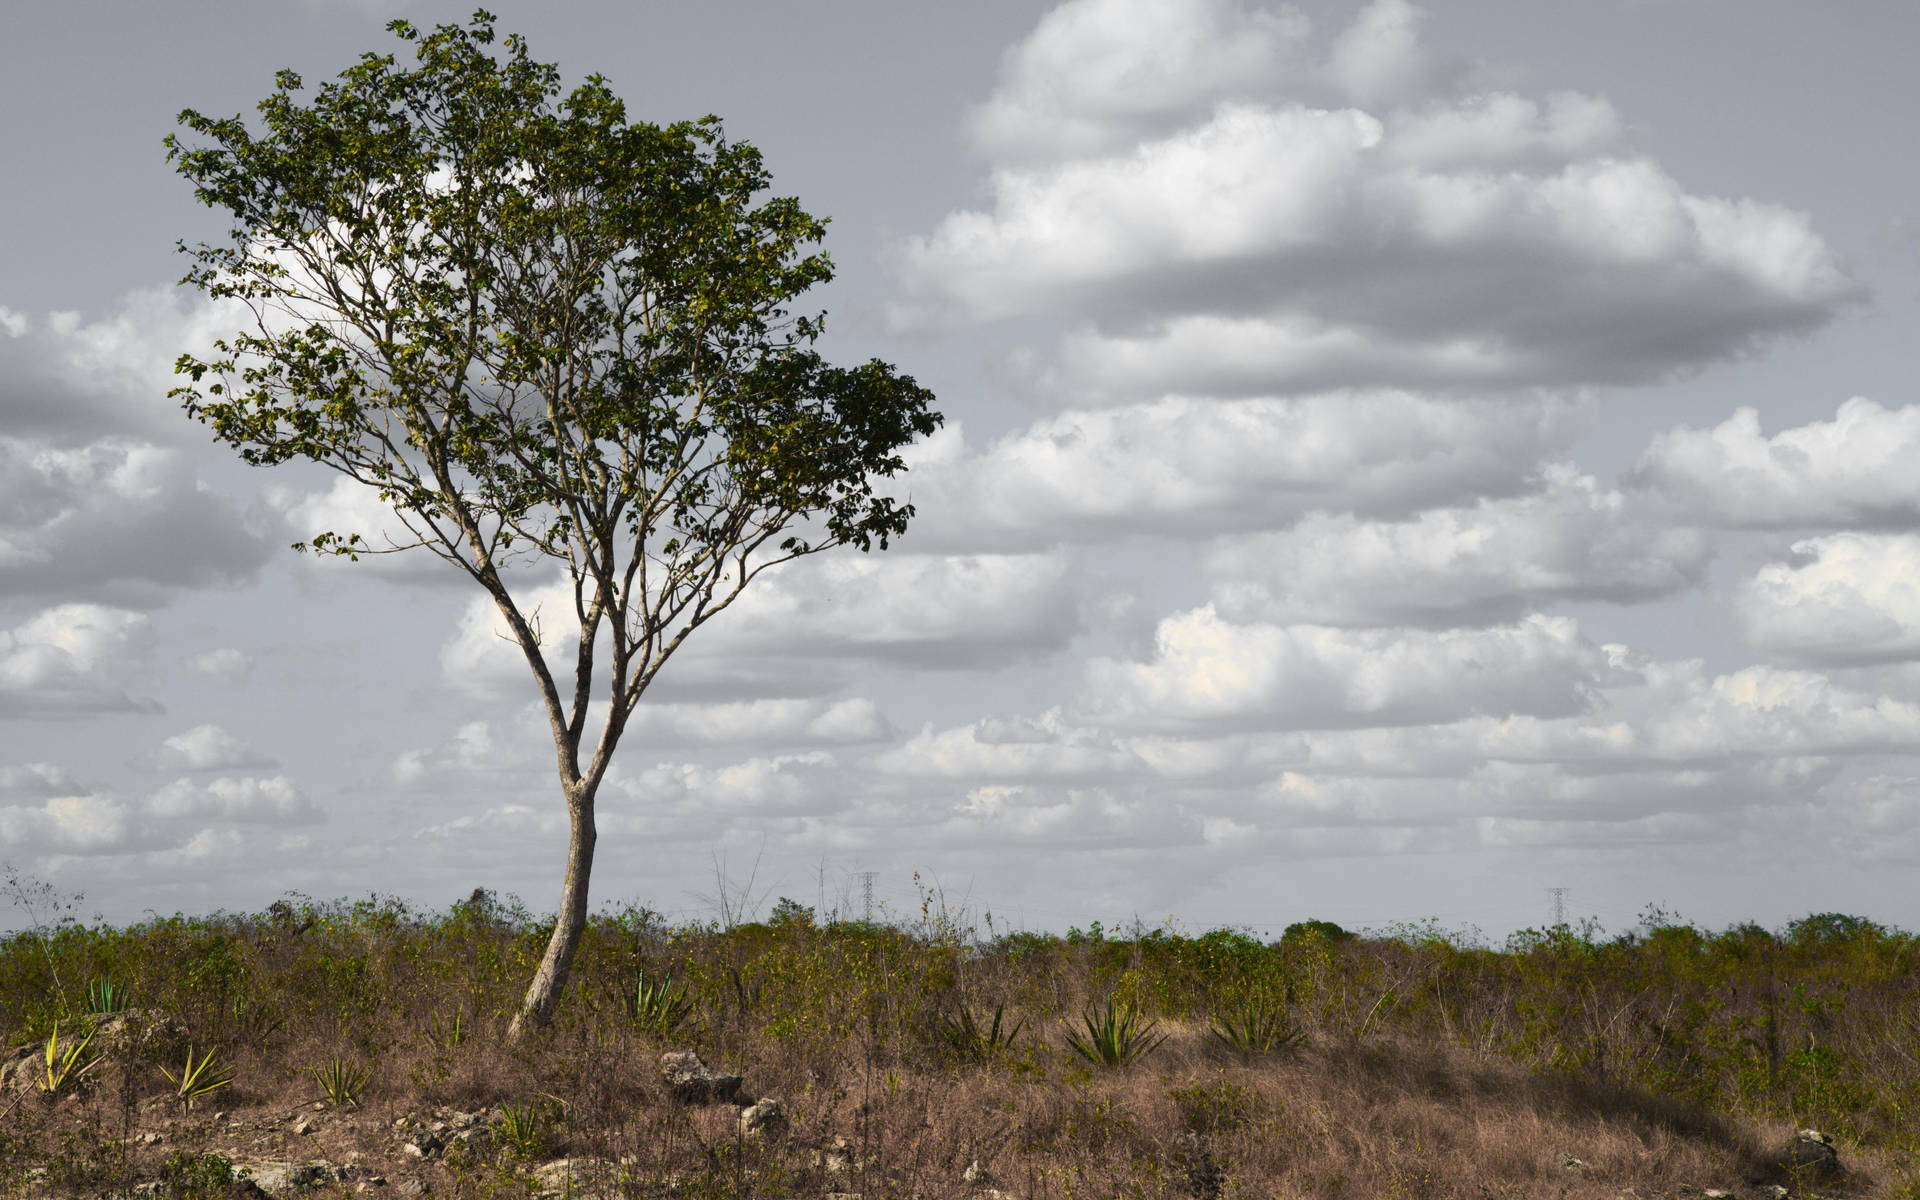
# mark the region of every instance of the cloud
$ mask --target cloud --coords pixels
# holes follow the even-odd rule
[[[1501,91],[1454,95],[1460,74],[1418,47],[1415,8],[1394,0],[1369,5],[1317,73],[1289,69],[1297,18],[1196,0],[1161,7],[1140,34],[1118,32],[1133,6],[1111,0],[1079,0],[1056,9],[1008,60],[1007,74],[975,125],[987,144],[1009,150],[990,174],[988,206],[949,214],[932,232],[898,244],[896,322],[909,328],[1041,314],[1074,322],[1053,358],[1036,362],[1039,390],[1143,396],[1166,390],[1251,396],[1349,386],[1533,387],[1647,382],[1743,352],[1770,335],[1815,328],[1862,294],[1802,214],[1764,202],[1696,196],[1625,142],[1624,125],[1602,98],[1558,93],[1541,101]],[[1198,49],[1242,44],[1218,76],[1207,74]],[[1319,93],[1330,83],[1373,108],[1321,107]]]
[[[1546,470],[1538,491],[1525,495],[1483,499],[1470,506],[1431,509],[1398,521],[1370,520],[1343,513],[1310,515],[1288,530],[1221,539],[1207,556],[1217,610],[1228,620],[1339,625],[1485,625],[1514,621],[1543,605],[1561,601],[1650,602],[1702,583],[1713,545],[1699,530],[1663,524],[1662,515],[1637,508],[1620,492],[1606,490],[1568,465],[1557,465]]]
[[[1080,627],[1077,599],[1059,553],[948,556],[845,551],[776,567],[754,580],[734,605],[694,632],[661,673],[651,695],[673,702],[822,695],[839,687],[855,665],[889,664],[948,669],[987,669],[1061,650]],[[509,693],[529,686],[525,661],[488,596],[471,599],[440,656],[448,681],[471,688]],[[526,590],[526,610],[538,605],[548,640],[542,649],[557,678],[569,679],[578,630],[567,585],[551,584]]]
[[[272,767],[275,763],[256,752],[253,748],[216,725],[202,724],[184,732],[165,739],[154,757],[155,765],[163,769],[196,771]]]
[[[124,848],[130,841],[136,829],[135,818],[122,803],[107,793],[51,796],[38,806],[17,805],[0,808],[0,842],[23,853],[93,854]]]
[[[741,744],[765,746],[872,743],[890,739],[893,732],[878,708],[870,699],[857,697],[836,700],[824,698],[761,699],[720,704],[649,704],[643,701],[628,724],[626,742],[629,746],[710,745]]]
[[[127,696],[119,681],[131,662],[146,656],[151,644],[150,622],[144,614],[95,604],[75,603],[47,608],[11,630],[0,631],[0,717],[64,716],[98,712],[139,710],[147,706]]]
[[[1756,409],[1744,406],[1712,430],[1681,427],[1656,435],[1622,479],[1629,486],[1647,493],[1685,519],[1732,528],[1776,529],[1814,526],[1883,529],[1920,529],[1920,475],[1912,467],[1920,457],[1920,405],[1887,410],[1868,398],[1853,397],[1840,405],[1832,421],[1815,421],[1766,437]]]
[[[56,443],[90,442],[107,432],[141,441],[180,442],[203,440],[204,434],[166,393],[180,382],[172,369],[181,352],[209,355],[214,340],[246,323],[245,311],[232,305],[207,302],[182,289],[166,287],[129,291],[111,315],[89,322],[76,312],[59,312],[36,318],[9,310],[4,323],[9,336],[0,339],[0,409],[11,437],[43,439]]]
[[[1843,665],[1920,660],[1920,536],[1840,533],[1795,542],[1791,561],[1769,563],[1735,590],[1733,607],[1745,637],[1752,645],[1793,662],[1820,665]]]
[[[0,590],[16,596],[100,599],[143,606],[156,605],[172,590],[232,584],[252,577],[271,551],[266,542],[248,529],[237,507],[201,486],[185,455],[178,450],[112,438],[70,448],[0,437]]]
[[[1335,40],[1325,68],[1328,79],[1355,101],[1365,104],[1397,101],[1426,92],[1438,82],[1443,68],[1420,44],[1417,30],[1424,11],[1404,0],[1374,0],[1362,9],[1353,24]]]
[[[343,540],[356,533],[368,549],[356,559],[328,554],[308,554],[301,556],[318,569],[363,571],[398,582],[472,586],[470,577],[423,546],[389,504],[381,501],[377,490],[340,475],[323,491],[310,491],[278,484],[263,489],[263,498],[278,518],[282,535],[292,542],[311,544],[320,533],[335,533]]]
[[[292,781],[283,776],[249,777],[219,777],[203,784],[183,777],[149,794],[140,809],[145,816],[172,821],[187,820],[200,821],[214,820],[250,824],[295,825],[324,822],[326,816]]]
[[[65,769],[49,763],[33,763],[0,767],[0,795],[41,798],[80,792],[80,787]]]
[[[196,673],[232,684],[244,684],[250,680],[254,662],[252,654],[233,648],[218,648],[194,654],[186,660],[187,667]]]
[[[527,774],[551,763],[552,743],[543,710],[536,705],[523,708],[502,737],[491,722],[482,719],[461,724],[450,737],[430,749],[409,749],[397,756],[389,772],[394,781],[403,786],[444,782],[448,776],[495,776],[510,772]]]
[[[1161,620],[1152,659],[1144,662],[1096,658],[1088,661],[1082,690],[1070,710],[1077,719],[1126,729],[1170,731],[1327,728],[1447,722],[1473,716],[1567,716],[1589,708],[1593,686],[1617,673],[1609,655],[1584,639],[1571,619],[1537,617],[1485,630],[1344,629],[1303,625],[1231,624],[1208,606]]]
[[[936,732],[930,725],[900,745],[874,756],[870,766],[881,774],[917,778],[983,781],[1017,780],[1027,782],[1068,780],[1085,786],[1136,777],[1148,763],[1120,739],[1100,729],[1074,724],[1056,707],[1035,718],[989,718]]]
[[[1150,535],[1192,538],[1226,530],[1279,528],[1315,511],[1354,511],[1393,517],[1433,506],[1525,492],[1543,457],[1571,443],[1587,410],[1579,401],[1541,397],[1510,401],[1440,401],[1401,391],[1350,391],[1291,398],[1223,402],[1175,397],[1123,408],[1069,412],[1040,420],[981,449],[970,448],[958,423],[911,449],[902,493],[919,508],[909,535],[911,547],[1003,549]]]
[[[1223,98],[1271,87],[1275,80],[1303,70],[1309,21],[1295,9],[1253,10],[1235,0],[1078,0],[1047,11],[1029,37],[1007,50],[995,94],[971,116],[970,129],[975,146],[1000,159],[1105,153],[1171,129],[1184,119],[1201,116]]]

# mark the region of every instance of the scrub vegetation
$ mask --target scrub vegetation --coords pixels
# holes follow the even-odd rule
[[[1064,936],[983,928],[930,894],[916,917],[894,922],[817,920],[813,909],[783,900],[768,921],[671,925],[644,908],[605,909],[587,924],[574,972],[549,1030],[517,1042],[505,1036],[552,920],[481,891],[439,913],[389,899],[320,903],[292,896],[257,914],[159,918],[122,928],[43,920],[0,941],[0,1045],[32,1050],[32,1083],[15,1068],[0,1099],[0,1194],[224,1196],[243,1158],[353,1162],[358,1178],[312,1182],[308,1195],[353,1194],[377,1174],[391,1196],[426,1185],[434,1196],[531,1196],[540,1166],[560,1157],[610,1170],[574,1195],[961,1197],[1650,1197],[1692,1195],[1920,1196],[1920,981],[1915,937],[1850,916],[1818,914],[1772,932],[1749,924],[1713,933],[1653,911],[1634,933],[1606,938],[1593,927],[1522,932],[1495,950],[1427,924],[1356,935],[1324,922],[1301,922],[1272,943],[1233,930],[1073,929]],[[779,1097],[792,1125],[783,1135],[743,1135],[733,1103],[685,1104],[661,1077],[661,1054],[690,1048],[713,1070],[744,1075],[741,1099]],[[426,1157],[405,1152],[394,1131],[438,1115],[481,1114],[488,1137]],[[1847,1173],[1817,1180],[1780,1163],[1780,1149],[1804,1126],[1831,1134]],[[98,1036],[116,1009],[169,1036]]]

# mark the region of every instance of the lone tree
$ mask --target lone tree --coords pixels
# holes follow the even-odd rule
[[[187,110],[177,118],[201,143],[166,137],[168,157],[206,205],[232,214],[231,245],[179,247],[194,263],[182,282],[245,305],[253,319],[208,361],[181,356],[183,408],[255,466],[309,458],[379,492],[410,535],[374,546],[357,531],[323,530],[294,549],[353,557],[424,547],[464,572],[488,592],[530,667],[549,719],[571,831],[558,919],[510,1034],[544,1026],[565,984],[587,915],[597,790],[641,696],[682,642],[770,566],[841,545],[869,549],[903,533],[913,507],[874,492],[874,481],[904,469],[899,449],[941,424],[930,393],[885,362],[835,368],[813,350],[824,316],[793,313],[794,299],[833,273],[818,245],[826,225],[791,198],[762,198],[770,179],[755,148],[727,140],[716,117],[664,126],[633,122],[598,74],[562,97],[557,67],[532,61],[517,35],[495,57],[492,13],[477,11],[467,26],[386,26],[416,49],[417,68],[371,52],[302,104],[300,76],[284,70],[260,108],[264,129]],[[579,635],[570,681],[546,659],[527,591],[563,567]]]

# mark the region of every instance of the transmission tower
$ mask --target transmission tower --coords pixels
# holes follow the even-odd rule
[[[877,872],[870,871],[856,873],[861,882],[864,911],[863,920],[869,924],[873,918],[873,900],[874,882]]]
[[[1566,887],[1553,887],[1547,889],[1553,897],[1553,928],[1563,927],[1565,923],[1565,895],[1570,889]]]

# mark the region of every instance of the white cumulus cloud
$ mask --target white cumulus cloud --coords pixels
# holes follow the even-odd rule
[[[269,767],[276,764],[257,753],[251,746],[214,724],[204,724],[165,739],[155,756],[155,764],[163,769],[197,771]]]
[[[1772,334],[1814,328],[1862,294],[1801,213],[1759,201],[1694,195],[1625,140],[1623,123],[1603,98],[1560,93],[1539,100],[1499,91],[1458,89],[1416,39],[1418,10],[1400,0],[1375,0],[1315,70],[1294,70],[1297,16],[1197,0],[1157,7],[1141,33],[1122,32],[1132,6],[1109,0],[1076,0],[1055,10],[1008,59],[1007,74],[975,126],[987,146],[1007,149],[989,177],[990,204],[949,214],[932,232],[899,244],[897,321],[908,326],[1042,314],[1081,321],[1037,371],[1045,391],[1136,396],[1169,390],[1254,395],[1361,385],[1505,387],[1645,382],[1727,357]],[[1187,65],[1201,47],[1241,46],[1217,76]],[[1328,82],[1361,106],[1324,106]]]
[[[1795,662],[1834,665],[1920,660],[1920,535],[1837,533],[1795,542],[1790,561],[1766,564],[1734,593],[1733,605],[1744,633],[1751,644]]]
[[[183,777],[158,789],[145,798],[141,810],[146,816],[166,820],[221,821],[252,824],[310,824],[325,821],[325,815],[300,788],[285,776],[259,777],[219,777],[203,783]]]
[[[1352,511],[1398,516],[1432,506],[1525,492],[1543,457],[1571,442],[1585,409],[1576,401],[1537,397],[1524,400],[1444,401],[1391,389],[1224,402],[1176,397],[1122,408],[1063,412],[974,449],[957,423],[911,451],[902,492],[918,506],[911,546],[1001,548],[1103,540],[1149,534],[1191,538],[1224,530],[1281,527],[1313,511]]]
[[[124,692],[122,682],[130,666],[147,655],[151,645],[150,621],[144,614],[97,604],[71,603],[47,608],[14,628],[0,632],[0,716],[58,716],[92,712],[133,710],[144,706]]]
[[[1920,528],[1920,473],[1913,469],[1920,456],[1920,404],[1889,409],[1861,396],[1842,402],[1831,421],[1815,421],[1766,436],[1757,410],[1746,406],[1712,429],[1681,427],[1656,435],[1624,478],[1629,485],[1667,503],[1681,518],[1735,528],[1847,527],[1869,529]]]
[[[1475,716],[1566,716],[1589,708],[1593,685],[1618,673],[1608,654],[1582,637],[1572,619],[1532,617],[1514,624],[1478,630],[1350,629],[1305,625],[1233,624],[1207,606],[1162,620],[1151,660],[1090,659],[1073,713],[1080,720],[1139,730],[1302,729],[1440,723]]]
[[[1398,521],[1370,520],[1346,513],[1315,513],[1286,530],[1221,539],[1207,557],[1217,608],[1228,619],[1342,625],[1461,625],[1509,622],[1555,601],[1590,600],[1643,604],[1701,584],[1713,547],[1700,530],[1664,524],[1661,514],[1634,508],[1628,497],[1563,464],[1548,469],[1536,493],[1483,499],[1474,505],[1431,509]]]

